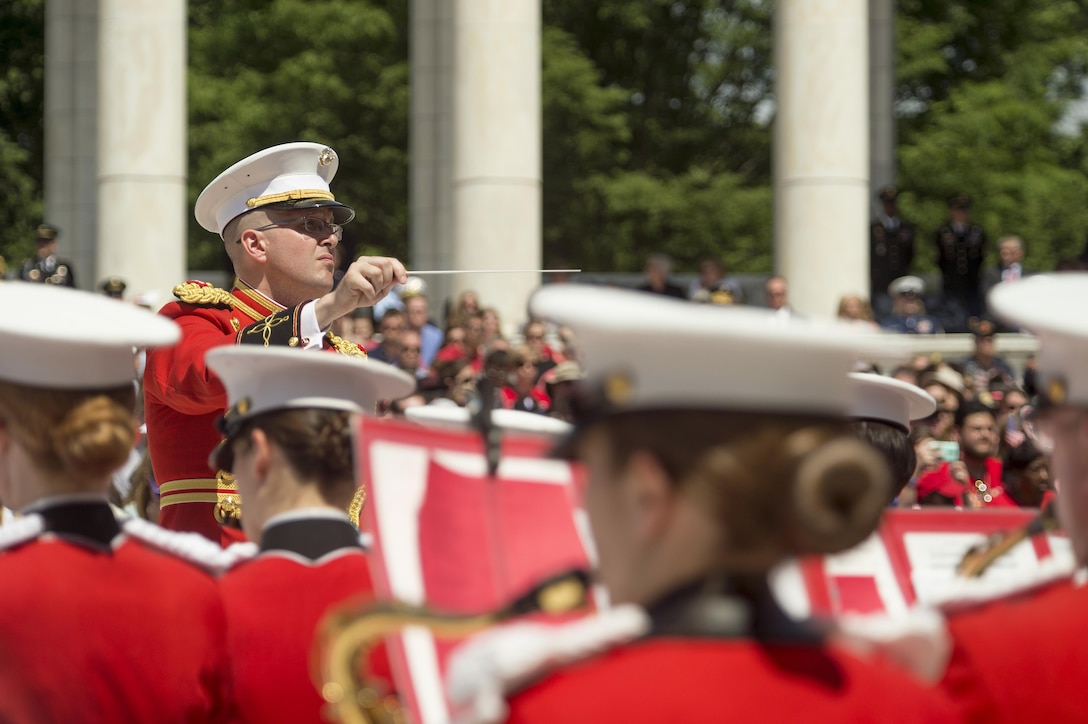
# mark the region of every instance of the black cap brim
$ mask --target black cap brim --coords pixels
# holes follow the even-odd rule
[[[342,226],[353,220],[356,214],[354,209],[337,201],[325,199],[303,199],[301,200],[289,200],[260,206],[259,209],[290,210],[326,208],[333,210],[333,222]]]

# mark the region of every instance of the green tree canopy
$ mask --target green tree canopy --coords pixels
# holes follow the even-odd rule
[[[0,206],[0,255],[12,266],[33,252],[34,229],[41,220],[42,208],[44,85],[44,0],[8,0],[0,6],[0,183],[4,190],[4,202]]]
[[[266,146],[301,140],[330,144],[342,159],[335,183],[336,194],[356,207],[358,219],[345,230],[358,252],[407,255],[408,93],[407,0],[190,0],[189,152],[190,208],[203,186],[232,163]],[[221,265],[221,242],[190,221],[190,267],[217,268]]]

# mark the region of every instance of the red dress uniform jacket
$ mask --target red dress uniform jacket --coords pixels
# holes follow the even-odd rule
[[[924,688],[901,671],[875,662],[869,663],[824,644],[818,635],[786,619],[767,593],[751,606],[741,604],[751,615],[737,615],[738,597],[706,596],[691,588],[673,595],[648,611],[652,622],[650,635],[553,673],[509,699],[509,722],[524,724],[550,722],[824,722],[836,724],[847,722],[954,722],[952,708],[939,693]]]
[[[179,542],[183,537],[137,520],[120,527],[107,503],[57,499],[33,514],[6,525],[0,533],[0,683],[0,721],[25,723],[187,723],[229,721],[231,710],[224,612],[215,581],[208,573],[166,551],[180,547],[192,551],[214,547],[203,540]]]
[[[207,459],[221,438],[214,424],[227,408],[225,391],[221,383],[205,365],[205,352],[220,345],[247,344],[306,346],[300,337],[299,316],[302,305],[287,310],[239,280],[230,293],[199,282],[189,282],[174,289],[180,301],[166,305],[159,313],[175,320],[182,329],[182,339],[176,347],[148,350],[144,380],[148,446],[156,482],[160,485],[160,524],[168,529],[197,532],[212,540],[226,543],[244,539],[239,530],[221,527],[215,516],[215,507],[222,497],[238,495],[233,483],[218,480]],[[330,337],[326,342],[331,345],[346,344],[338,338]],[[349,344],[352,353],[365,356],[360,347]]]
[[[360,543],[359,534],[346,518],[310,517],[281,520],[264,529],[260,554],[229,571],[219,582],[228,616],[228,640],[231,653],[239,722],[281,722],[326,724],[322,712],[324,703],[313,680],[310,666],[317,626],[331,607],[347,600],[371,594],[372,588],[366,554]],[[392,680],[384,652],[371,657],[372,675],[385,685]]]
[[[947,627],[953,642],[952,655],[941,686],[955,703],[965,722],[1088,722],[1088,691],[1084,686],[1084,676],[1088,669],[1088,614],[1088,588],[1067,578],[1043,587],[948,615]]]

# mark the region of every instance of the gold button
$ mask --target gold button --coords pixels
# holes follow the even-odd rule
[[[297,337],[292,336],[288,341],[288,345],[291,347],[296,347],[298,346],[300,341],[298,337]]]

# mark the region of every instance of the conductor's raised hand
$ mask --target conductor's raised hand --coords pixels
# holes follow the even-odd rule
[[[385,297],[395,285],[406,283],[408,276],[405,266],[398,260],[390,257],[360,257],[351,264],[334,290],[317,300],[315,308],[318,323],[323,329],[328,327],[332,322],[360,307],[372,306]]]

